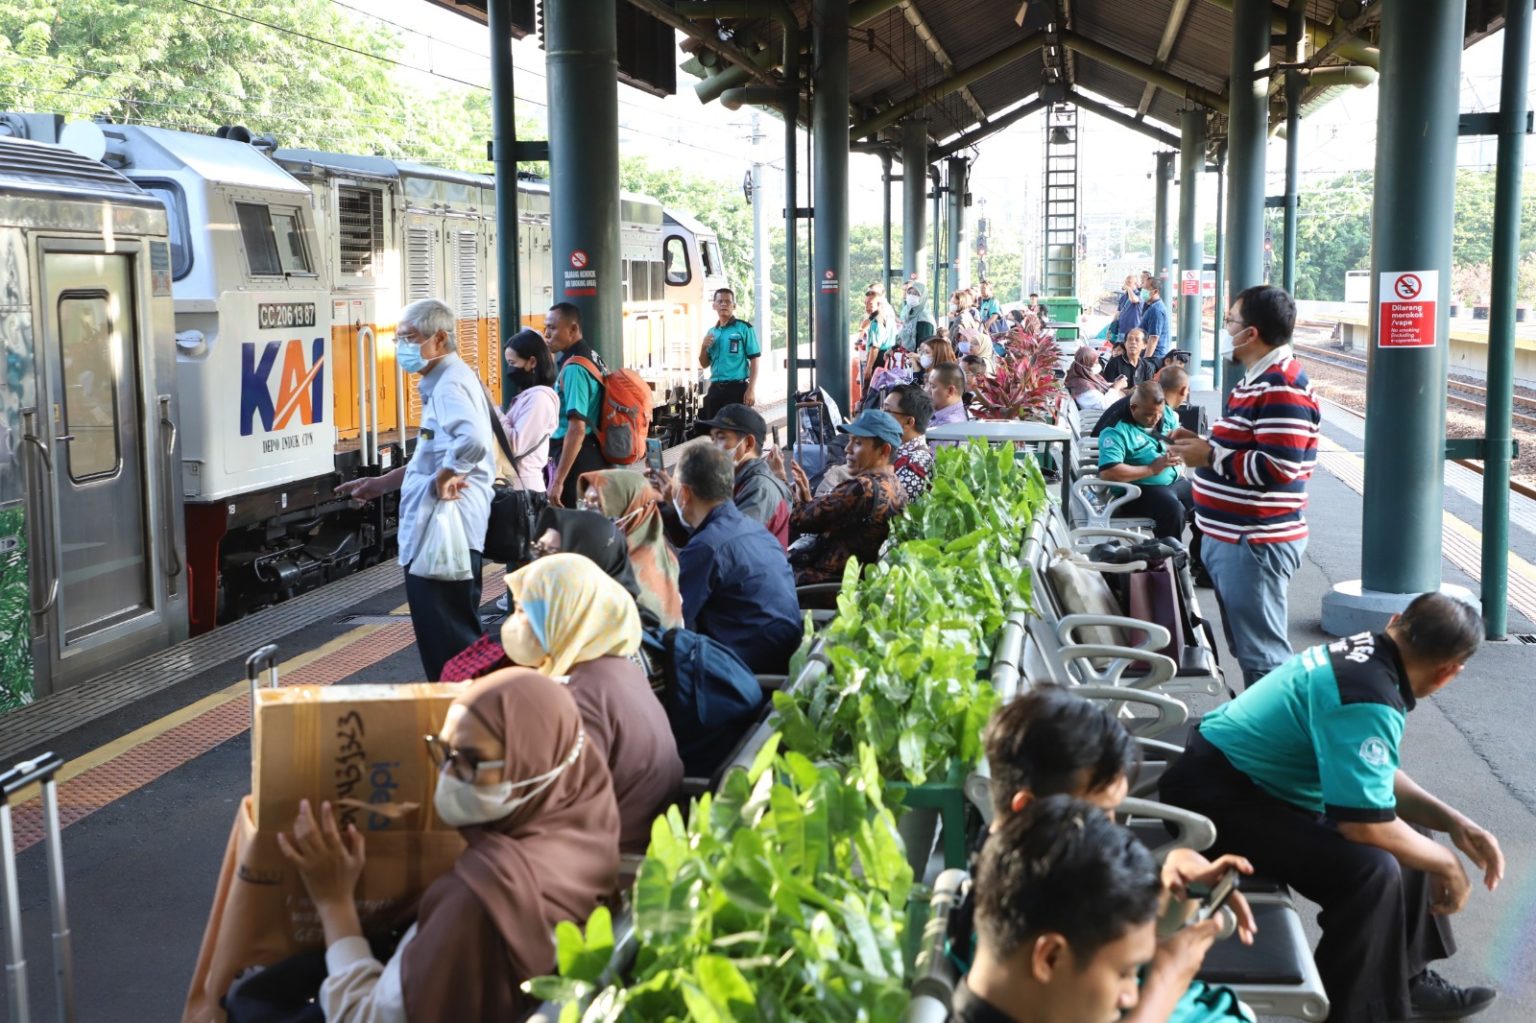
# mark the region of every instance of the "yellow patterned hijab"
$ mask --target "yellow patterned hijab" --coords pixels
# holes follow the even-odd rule
[[[639,649],[641,629],[634,598],[590,559],[574,553],[560,553],[538,559],[505,577],[517,611],[507,617],[502,629],[502,643],[513,662],[535,668],[546,676],[567,676],[573,666],[605,656],[630,656]]]

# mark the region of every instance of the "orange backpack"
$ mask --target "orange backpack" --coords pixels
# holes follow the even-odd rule
[[[569,361],[582,367],[596,379],[602,388],[602,398],[596,430],[601,455],[610,465],[630,465],[640,462],[645,456],[651,422],[652,406],[652,389],[636,371],[622,368],[604,373],[597,365],[585,357],[575,356]]]

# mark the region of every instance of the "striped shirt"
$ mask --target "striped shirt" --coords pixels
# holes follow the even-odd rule
[[[1307,502],[1306,483],[1315,468],[1321,413],[1302,365],[1285,345],[1267,365],[1256,366],[1228,397],[1224,416],[1213,427],[1210,438],[1213,447],[1211,467],[1198,469],[1193,480],[1196,521],[1205,535],[1234,544],[1245,538],[1254,543],[1282,542],[1304,539],[1308,534],[1304,511]]]

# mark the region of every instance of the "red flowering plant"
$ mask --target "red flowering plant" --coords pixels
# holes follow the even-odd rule
[[[1057,373],[1060,354],[1051,335],[1033,335],[1017,329],[1000,338],[1005,350],[995,361],[995,369],[976,383],[975,393],[981,417],[991,419],[1051,420],[1056,413],[1062,389]]]

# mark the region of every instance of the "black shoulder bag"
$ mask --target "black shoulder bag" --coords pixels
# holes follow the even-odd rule
[[[513,468],[512,481],[493,486],[490,513],[482,553],[485,558],[516,568],[532,560],[530,548],[539,516],[548,503],[546,493],[526,489],[521,482],[519,462],[540,443],[547,443],[547,439],[539,441],[520,454],[514,454],[494,405],[487,393],[487,405],[498,446]]]

